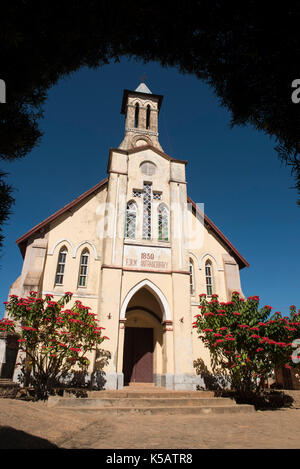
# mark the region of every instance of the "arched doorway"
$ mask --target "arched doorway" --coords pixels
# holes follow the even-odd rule
[[[153,292],[145,286],[134,293],[127,305],[125,316],[126,321],[125,328],[123,354],[123,363],[124,385],[128,385],[131,383],[152,383],[156,381],[156,376],[161,375],[163,371],[163,328],[162,324],[163,318],[163,314],[160,303]]]

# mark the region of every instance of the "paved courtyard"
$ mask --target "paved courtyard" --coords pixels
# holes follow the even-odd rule
[[[50,408],[42,402],[35,403],[9,399],[0,399],[0,448],[70,448],[82,449],[86,448],[99,449],[141,449],[145,448],[156,449],[209,449],[300,448],[300,409],[287,409],[260,411],[249,414],[199,416],[159,416],[137,415],[115,416],[101,416],[101,410],[95,413],[57,408]]]

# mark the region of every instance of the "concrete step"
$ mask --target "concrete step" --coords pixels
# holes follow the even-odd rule
[[[11,380],[13,379],[0,378],[0,387],[1,385],[5,386],[9,385],[14,386],[18,384],[16,383],[15,383]]]
[[[87,412],[101,412],[101,415],[124,415],[128,414],[143,415],[207,415],[232,413],[247,413],[254,412],[254,407],[250,405],[220,405],[216,406],[191,406],[169,407],[103,407],[105,408],[95,407],[68,406],[66,409]]]
[[[54,397],[50,396],[48,400],[48,406],[63,407],[74,407],[79,408],[83,407],[102,408],[115,407],[126,408],[130,407],[130,408],[171,407],[198,407],[230,405],[236,405],[235,401],[228,398],[149,398],[141,398],[137,399],[133,398],[86,398],[69,398]]]
[[[122,390],[100,391],[88,391],[87,394],[89,398],[130,398],[130,397],[139,399],[142,398],[146,398],[150,397],[154,399],[159,398],[175,398],[173,397],[182,398],[196,397],[199,398],[214,398],[214,391],[178,391],[168,390],[164,389],[163,391],[159,390],[155,390],[155,388],[150,391],[140,390]],[[64,395],[68,394],[67,390]]]
[[[130,382],[129,385],[130,388],[151,388],[155,387],[155,383],[151,383],[137,382]]]

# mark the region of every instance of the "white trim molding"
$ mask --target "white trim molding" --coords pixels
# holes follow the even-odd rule
[[[86,240],[81,242],[73,249],[73,253],[72,257],[75,258],[76,258],[77,252],[79,248],[85,244],[88,244],[92,249],[94,253],[94,259],[96,260],[100,260],[100,257],[98,257],[97,250],[95,246],[91,241]]]
[[[65,238],[60,240],[56,242],[52,248],[47,254],[49,255],[53,255],[58,245],[62,243],[67,244],[71,247],[72,254],[72,258],[76,258],[77,252],[79,248],[85,244],[87,244],[92,248],[94,255],[94,259],[96,260],[100,260],[100,258],[98,255],[96,247],[91,241],[86,240],[81,242],[76,246],[74,246],[72,242],[68,239]]]
[[[53,255],[56,248],[59,244],[64,243],[65,245],[65,243],[69,244],[69,245],[74,253],[74,248],[73,244],[70,240],[66,239],[62,239],[58,241],[57,241],[53,247],[52,250],[51,250],[46,254],[51,255]]]
[[[212,258],[215,261],[217,268],[218,271],[224,271],[224,268],[220,267],[219,263],[216,258],[215,256],[208,252],[204,252],[199,260],[199,269],[202,269],[203,267],[203,261],[204,257],[208,256]]]
[[[72,298],[86,298],[93,299],[97,299],[100,297],[97,295],[81,293],[73,293],[72,296]],[[50,295],[62,297],[65,293],[54,291],[42,291],[41,294],[44,295]]]
[[[147,288],[150,292],[154,294],[160,305],[162,310],[163,316],[163,320],[171,320],[171,315],[169,306],[167,301],[165,297],[159,288],[153,283],[149,280],[145,279],[133,287],[127,294],[123,302],[120,313],[120,320],[125,319],[127,307],[129,302],[136,292],[143,288]]]

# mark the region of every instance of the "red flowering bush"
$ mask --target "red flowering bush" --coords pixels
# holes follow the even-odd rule
[[[101,332],[103,328],[98,326],[95,314],[91,313],[89,307],[83,305],[77,300],[71,309],[64,309],[66,305],[71,299],[72,293],[68,292],[58,301],[52,301],[53,295],[48,295],[44,298],[37,297],[37,292],[32,291],[27,298],[19,298],[15,295],[10,295],[10,302],[5,302],[6,306],[7,317],[0,321],[0,330],[18,333],[19,337],[18,341],[21,350],[25,352],[25,357],[23,365],[23,372],[27,379],[28,383],[34,387],[36,398],[46,398],[57,381],[59,376],[72,371],[75,366],[82,370],[87,370],[90,362],[86,354],[95,350],[107,337],[102,337]]]
[[[209,301],[204,294],[200,295],[200,314],[195,315],[196,319],[192,326],[200,333],[199,337],[210,351],[213,370],[220,370],[229,383],[236,391],[243,392],[259,391],[260,387],[267,377],[271,376],[274,370],[282,365],[288,368],[295,366],[292,355],[293,351],[292,342],[300,337],[300,312],[296,313],[296,307],[292,304],[289,316],[281,317],[281,312],[276,312],[272,317],[270,314],[272,307],[267,305],[259,309],[259,296],[250,297],[246,300],[240,297],[238,292],[233,292],[231,302],[219,302],[216,295]]]

